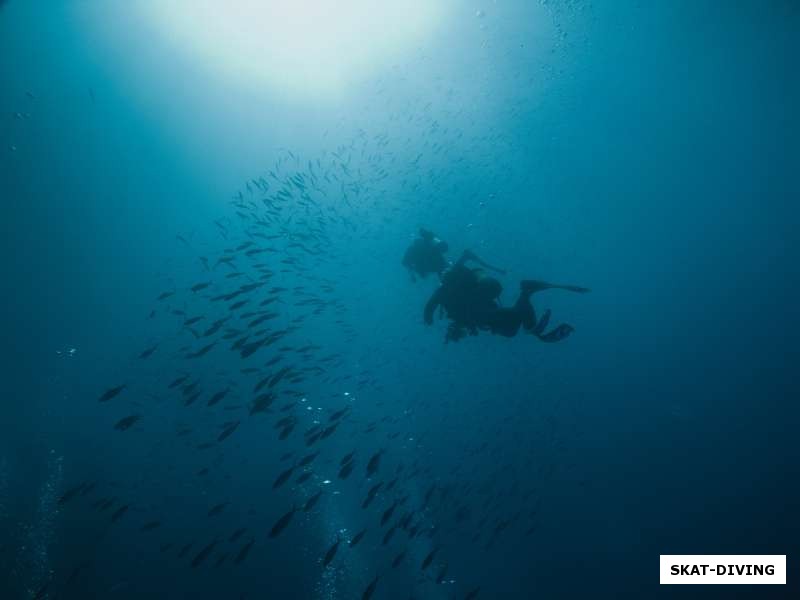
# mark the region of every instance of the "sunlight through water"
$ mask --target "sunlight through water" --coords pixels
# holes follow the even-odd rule
[[[147,15],[170,41],[193,54],[203,64],[230,79],[260,87],[266,85],[286,91],[308,95],[341,94],[361,78],[417,47],[425,38],[432,35],[445,14],[445,3],[422,0],[264,0],[236,0],[229,2],[197,0],[192,3],[160,0],[144,3]]]

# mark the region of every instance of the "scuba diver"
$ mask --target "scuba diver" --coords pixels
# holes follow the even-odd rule
[[[589,289],[577,286],[552,284],[547,282],[526,279],[520,283],[520,295],[513,307],[504,307],[499,304],[499,298],[503,288],[499,281],[492,277],[481,276],[480,269],[473,269],[466,266],[467,261],[474,261],[485,267],[496,269],[487,264],[470,251],[465,251],[457,263],[443,275],[441,285],[433,294],[425,306],[424,320],[427,325],[432,324],[435,311],[440,307],[450,320],[445,341],[457,341],[467,334],[476,335],[480,329],[489,331],[493,334],[513,338],[521,328],[537,337],[542,341],[553,343],[567,338],[574,329],[570,324],[562,324],[547,333],[543,332],[550,320],[550,311],[546,310],[538,322],[530,299],[533,293],[549,289],[561,289],[578,293],[587,293]]]
[[[406,250],[402,262],[403,266],[407,268],[411,277],[412,281],[416,281],[416,275],[424,279],[431,273],[435,273],[441,277],[448,264],[445,254],[448,249],[447,243],[441,240],[428,230],[420,228],[419,235]]]
[[[501,274],[505,274],[504,270],[486,263],[470,252],[465,252],[455,265],[446,259],[445,254],[449,247],[447,243],[440,239],[427,229],[420,228],[419,237],[415,239],[406,251],[403,258],[402,263],[409,271],[412,281],[416,281],[415,275],[425,278],[432,273],[436,273],[441,280],[445,270],[449,267],[453,268],[463,265],[464,261],[470,259],[487,269],[495,271]]]

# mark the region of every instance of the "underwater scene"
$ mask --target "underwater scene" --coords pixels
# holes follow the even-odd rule
[[[0,196],[2,200],[3,392],[0,404],[0,599],[469,600],[501,599],[800,598],[799,215],[800,187],[800,2],[792,0],[229,0],[0,0]],[[784,581],[716,579],[743,585],[664,585],[660,556],[785,556]],[[676,566],[681,583],[700,583]]]

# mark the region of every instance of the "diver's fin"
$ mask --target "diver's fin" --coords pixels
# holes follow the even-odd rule
[[[530,294],[549,289],[560,289],[577,293],[587,293],[591,289],[578,286],[554,284],[547,282],[535,280],[524,280],[520,282],[520,287],[522,291]]]
[[[575,329],[569,324],[561,324],[547,334],[539,335],[538,336],[541,341],[549,343],[558,342],[567,338]]]
[[[545,329],[549,323],[551,313],[550,309],[546,309],[541,318],[535,326],[533,332],[535,335],[540,336],[543,334]]]

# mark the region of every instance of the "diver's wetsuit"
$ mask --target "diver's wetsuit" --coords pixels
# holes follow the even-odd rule
[[[514,306],[509,308],[497,306],[492,310],[486,312],[483,319],[484,327],[489,329],[494,334],[509,337],[515,337],[521,326],[526,330],[530,331],[533,330],[536,324],[536,318],[534,309],[530,301],[530,295],[521,291],[518,299]]]
[[[513,307],[507,308],[498,306],[493,310],[484,313],[483,328],[488,329],[494,334],[509,337],[515,337],[521,327],[538,337],[543,342],[556,342],[564,339],[571,334],[574,329],[571,325],[565,323],[558,326],[545,335],[544,331],[549,322],[550,310],[546,310],[542,316],[541,320],[537,321],[534,309],[530,299],[533,293],[542,289],[558,288],[581,292],[589,290],[572,286],[555,286],[548,284],[544,287],[536,288],[535,284],[540,284],[541,282],[524,281],[521,285],[519,298]]]
[[[409,271],[413,280],[415,274],[425,279],[430,273],[442,274],[448,265],[445,256],[448,247],[446,243],[440,240],[431,232],[424,229],[420,229],[419,235],[407,249],[403,257],[402,263]]]
[[[503,270],[486,263],[470,251],[465,251],[456,263],[442,275],[442,283],[427,302],[424,311],[424,322],[431,325],[437,308],[441,307],[451,321],[445,341],[456,341],[468,333],[476,336],[479,328],[485,325],[486,316],[499,308],[495,300],[498,294],[488,289],[482,284],[490,280],[496,282],[495,279],[479,277],[479,270],[465,266],[468,261],[473,261],[487,268],[502,272]]]
[[[431,324],[436,310],[441,305],[451,321],[445,341],[456,341],[468,333],[476,335],[479,329],[488,330],[497,335],[514,338],[521,326],[544,342],[555,342],[565,339],[574,330],[570,324],[562,324],[545,334],[544,330],[549,322],[550,310],[546,311],[538,322],[530,298],[533,293],[547,289],[563,289],[579,293],[589,292],[588,289],[575,286],[567,286],[532,280],[523,281],[520,285],[520,296],[513,307],[501,307],[496,301],[503,289],[500,283],[492,278],[479,278],[475,269],[467,268],[465,262],[472,260],[493,269],[468,250],[451,269],[444,274],[441,285],[431,297],[425,307],[424,318],[426,324]]]
[[[442,283],[433,294],[426,304],[424,311],[424,320],[426,324],[432,324],[435,311],[440,306],[444,309],[450,319],[474,330],[478,311],[489,307],[476,305],[476,293],[480,281],[476,269],[468,268],[465,263],[476,258],[471,252],[465,251],[456,263],[442,275]]]

